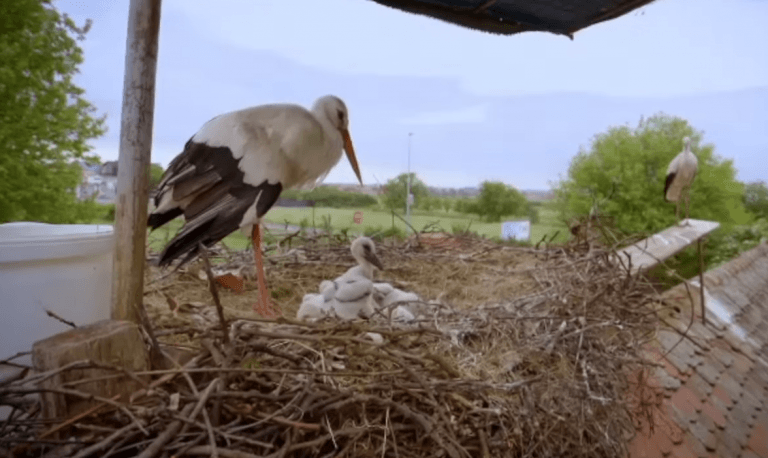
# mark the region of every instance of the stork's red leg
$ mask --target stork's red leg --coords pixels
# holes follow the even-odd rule
[[[265,274],[263,268],[263,259],[261,251],[261,243],[260,224],[253,224],[252,237],[259,291],[259,303],[253,305],[254,311],[258,314],[265,317],[274,318],[281,315],[280,310],[272,307],[269,300],[269,293],[266,286]]]

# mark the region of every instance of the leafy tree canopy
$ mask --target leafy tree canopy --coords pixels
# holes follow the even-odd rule
[[[768,218],[768,185],[763,180],[758,182],[745,184],[744,199],[743,197],[745,208],[759,218]]]
[[[582,148],[572,161],[566,178],[560,181],[556,189],[557,206],[564,218],[568,219],[597,212],[613,219],[617,229],[630,233],[645,233],[654,232],[675,223],[675,204],[665,202],[663,194],[665,177],[668,165],[683,148],[682,138],[689,136],[692,140],[692,151],[698,156],[698,172],[691,190],[690,218],[719,221],[725,228],[748,222],[750,218],[742,203],[743,185],[737,181],[733,161],[721,158],[714,154],[714,145],[702,143],[702,134],[689,125],[686,120],[658,113],[647,119],[641,119],[637,127],[613,127],[595,137],[589,150]]]
[[[488,222],[499,222],[502,216],[521,215],[526,213],[528,204],[527,200],[523,194],[514,188],[507,185],[501,182],[484,181],[481,185],[479,194],[473,203],[467,206],[466,212],[477,214]]]
[[[163,167],[159,164],[153,162],[150,166],[150,179],[149,181],[150,189],[154,189],[160,182],[162,178],[164,171]]]
[[[358,208],[371,206],[377,204],[377,200],[375,197],[361,193],[340,190],[331,186],[322,185],[310,190],[305,190],[287,189],[282,192],[281,197],[284,198],[314,201],[316,206],[320,207],[341,208]]]
[[[383,204],[389,209],[406,211],[406,201],[408,174],[404,173],[388,181],[385,186],[385,190],[382,199]],[[411,208],[421,208],[425,199],[429,197],[429,192],[426,185],[417,177],[415,173],[411,173],[411,192],[414,196],[414,206]]]
[[[83,52],[76,41],[83,40],[90,23],[80,30],[70,18],[60,14],[49,1],[33,0],[0,1],[0,126],[0,222],[15,220],[32,220],[52,222],[70,222],[79,218],[74,190],[81,180],[82,172],[75,159],[95,160],[86,155],[90,148],[87,141],[104,134],[104,118],[93,117],[95,109],[83,96],[84,90],[74,84],[73,78],[83,60]]]

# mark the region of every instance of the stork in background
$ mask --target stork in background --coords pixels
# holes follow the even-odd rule
[[[239,228],[252,236],[259,291],[259,303],[254,305],[254,311],[264,316],[275,316],[280,312],[271,307],[263,268],[260,221],[277,200],[283,189],[313,186],[322,180],[339,161],[343,149],[361,185],[362,179],[348,129],[349,121],[347,106],[339,97],[329,95],[317,99],[311,110],[292,104],[268,104],[223,114],[208,121],[186,144],[183,151],[172,160],[160,183],[154,200],[155,208],[148,218],[148,226],[154,230],[180,215],[184,216],[184,225],[164,249],[159,260],[159,266],[167,266],[180,257],[179,267],[199,255],[199,244],[208,248]]]
[[[684,150],[676,156],[669,165],[667,172],[665,183],[664,193],[666,202],[676,202],[676,218],[681,226],[685,226],[690,224],[688,221],[689,216],[690,190],[698,169],[698,161],[696,155],[691,151],[690,138],[686,136],[683,140],[684,144]],[[684,194],[686,208],[685,215],[685,223],[680,222],[679,217],[680,201]]]

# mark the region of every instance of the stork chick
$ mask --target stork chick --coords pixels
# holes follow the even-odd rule
[[[688,136],[683,139],[684,145],[683,151],[676,156],[669,165],[666,176],[664,192],[666,202],[676,202],[676,218],[681,226],[686,226],[690,224],[689,219],[690,190],[698,169],[698,161],[696,156],[691,150],[690,143],[692,142]],[[686,209],[686,217],[684,223],[679,221],[680,205],[680,201],[684,194]]]
[[[331,283],[325,283],[325,288],[321,293],[324,298],[326,310],[332,311],[341,319],[353,319],[361,317],[369,318],[375,311],[373,304],[375,291],[373,281],[375,269],[383,270],[383,266],[376,253],[375,245],[369,237],[359,237],[352,242],[351,247],[352,256],[358,261],[358,265],[351,268]]]

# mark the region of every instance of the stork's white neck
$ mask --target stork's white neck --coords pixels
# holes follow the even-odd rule
[[[375,268],[370,262],[363,258],[353,255],[357,261],[359,265],[357,266],[356,270],[361,273],[370,280],[372,280],[375,272]]]

